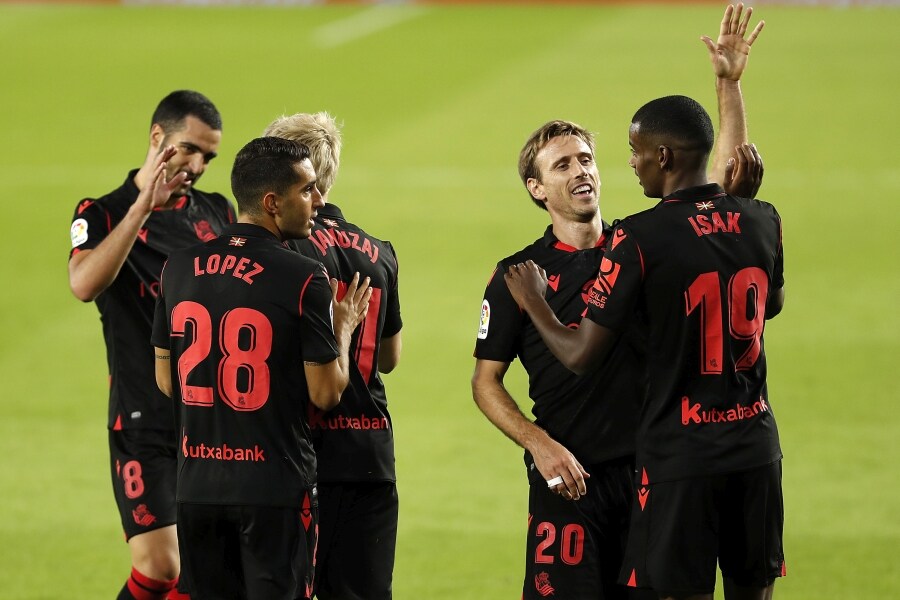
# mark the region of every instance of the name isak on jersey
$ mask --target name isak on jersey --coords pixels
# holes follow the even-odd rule
[[[688,221],[698,237],[715,233],[742,233],[739,224],[740,212],[733,212],[727,211],[724,218],[719,212],[715,212],[708,214],[698,214],[692,217],[688,217]]]

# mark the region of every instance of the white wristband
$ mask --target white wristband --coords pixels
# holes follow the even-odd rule
[[[562,476],[558,476],[546,481],[549,489],[550,487],[551,489],[557,485],[562,484],[563,480]]]

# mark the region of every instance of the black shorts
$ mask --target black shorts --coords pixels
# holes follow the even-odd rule
[[[524,600],[537,600],[549,597],[577,600],[586,599],[614,600],[627,597],[627,588],[617,583],[625,545],[633,492],[633,463],[630,459],[585,467],[591,477],[586,480],[587,494],[577,501],[565,500],[548,489],[546,482],[536,469],[529,469],[529,513],[525,576],[522,596]]]
[[[344,600],[386,600],[392,598],[392,582],[398,522],[398,496],[395,482],[336,483],[318,483],[319,497],[320,535],[316,558],[315,589],[316,597],[321,600],[337,599]]]
[[[763,588],[785,573],[782,537],[784,516],[781,482],[781,461],[743,472],[642,485],[639,480],[625,560],[619,580],[630,586],[652,588],[661,594],[710,594],[714,592],[717,561],[724,577],[741,586]]]
[[[110,461],[113,489],[126,539],[157,529],[176,524],[175,500],[177,464],[177,435],[172,431],[133,429],[131,430],[109,430]]]
[[[178,503],[178,541],[181,558],[181,577],[192,598],[208,600],[284,600],[307,599],[312,597],[318,518],[315,502],[311,501],[309,509],[278,507],[219,505]]]

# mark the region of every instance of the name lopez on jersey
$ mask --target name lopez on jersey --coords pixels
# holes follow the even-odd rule
[[[194,257],[194,276],[209,275],[224,275],[228,274],[249,284],[253,284],[253,277],[264,271],[264,267],[253,260],[251,267],[251,260],[245,257],[240,258],[229,254],[222,257],[218,254],[213,254],[206,258],[205,264],[201,264],[201,257]]]

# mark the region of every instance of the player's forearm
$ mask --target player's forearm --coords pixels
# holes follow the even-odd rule
[[[546,434],[523,414],[516,403],[501,382],[489,379],[480,378],[476,375],[472,381],[473,398],[481,411],[490,422],[505,435],[519,446],[530,451],[539,436]]]
[[[713,151],[713,158],[709,174],[709,180],[725,185],[726,167],[727,160],[733,156],[734,148],[739,145],[748,142],[748,134],[744,102],[741,89],[740,81],[736,81],[717,77],[716,88],[719,117],[719,133],[716,139]]]
[[[172,394],[171,364],[170,357],[170,351],[166,349],[154,347],[155,355],[155,376],[158,388],[167,396],[171,398]]]
[[[75,254],[69,262],[69,275],[70,287],[74,295],[79,299],[86,302],[93,300],[112,284],[124,264],[141,228],[146,221],[148,215],[142,214],[136,210],[129,210],[125,217],[96,248]]]
[[[591,362],[591,356],[587,351],[585,344],[580,340],[579,330],[567,327],[560,322],[547,303],[543,299],[526,307],[532,321],[551,353],[568,369],[577,374],[581,374],[587,370]]]
[[[349,380],[346,360],[342,366],[340,357],[326,364],[308,363],[304,364],[310,401],[315,406],[321,410],[326,411],[331,410],[339,404],[341,396]]]
[[[392,336],[381,340],[378,357],[378,368],[379,372],[385,374],[389,373],[395,369],[399,362],[402,348],[402,342],[401,333],[399,332]]]

